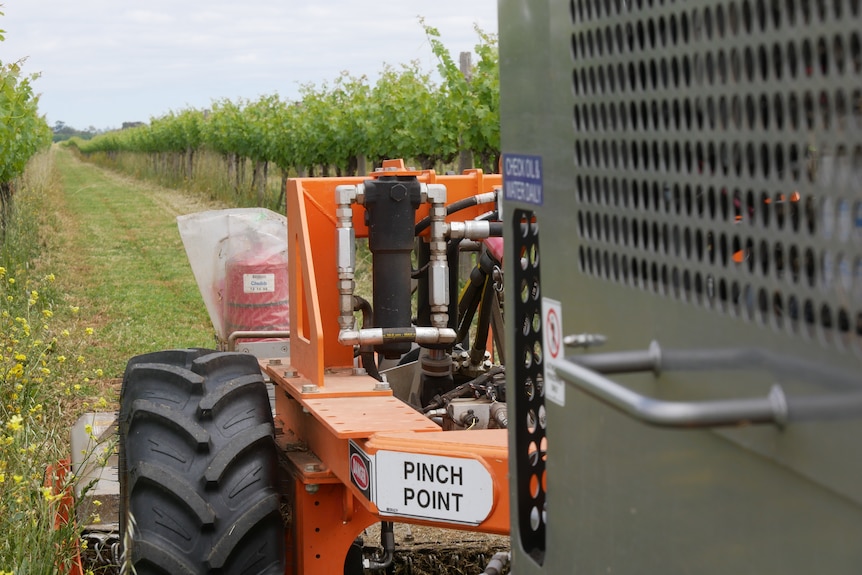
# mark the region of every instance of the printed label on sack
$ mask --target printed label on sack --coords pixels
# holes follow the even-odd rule
[[[275,274],[243,274],[243,283],[244,293],[258,293],[275,292]]]

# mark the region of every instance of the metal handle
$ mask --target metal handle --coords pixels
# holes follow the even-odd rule
[[[553,369],[562,379],[624,413],[642,422],[661,427],[680,428],[712,427],[770,423],[782,427],[791,422],[858,417],[862,416],[862,390],[853,392],[788,398],[779,384],[774,385],[767,397],[689,402],[665,401],[642,395],[588,368],[568,360],[552,364]]]
[[[246,331],[235,331],[230,333],[228,339],[228,351],[235,351],[237,340],[244,339],[261,339],[265,338],[282,339],[290,339],[290,331],[284,330],[275,330],[271,331],[261,330],[248,330]]]

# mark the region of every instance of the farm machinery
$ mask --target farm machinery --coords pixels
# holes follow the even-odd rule
[[[135,357],[126,373],[120,421],[121,528],[128,557],[141,573],[350,573],[387,567],[393,550],[392,521],[511,535],[512,573],[858,573],[862,565],[862,159],[860,13],[858,1],[746,0],[676,3],[647,0],[543,2],[500,0],[502,177],[476,171],[450,176],[410,170],[395,161],[366,178],[297,179],[288,181],[286,239],[290,343],[230,339],[257,356],[227,351],[180,350]],[[356,289],[355,239],[367,237],[374,285],[370,300]],[[381,523],[381,553],[364,557],[355,537],[372,523]],[[476,268],[458,279],[458,253],[476,249]]]
[[[222,218],[235,230],[241,249],[228,248],[218,233],[213,250],[224,262],[225,273],[201,288],[223,303],[224,346],[258,354],[193,349],[160,352],[133,358],[126,369],[119,418],[120,531],[129,561],[138,572],[309,573],[361,573],[364,568],[386,569],[393,554],[392,521],[507,534],[509,521],[508,504],[505,374],[493,337],[502,342],[502,227],[498,218],[500,177],[477,170],[450,176],[405,169],[402,161],[391,161],[367,178],[294,179],[288,182],[286,236],[280,245],[287,258],[269,257],[259,227],[269,225],[265,215],[253,215],[250,227],[237,224],[246,213],[196,215],[198,222]],[[374,285],[370,301],[356,293],[356,238],[366,238]],[[372,523],[381,523],[382,552],[364,558],[356,538]],[[460,253],[472,249],[477,261],[457,298]],[[289,323],[278,320],[279,306],[289,311]],[[188,254],[198,253],[185,235]]]

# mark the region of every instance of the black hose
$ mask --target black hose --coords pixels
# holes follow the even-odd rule
[[[394,532],[394,523],[385,521],[381,523],[381,544],[383,549],[383,553],[382,557],[375,556],[367,561],[366,568],[372,570],[380,570],[388,568],[392,563],[394,556],[395,545]]]
[[[446,212],[447,216],[467,208],[478,205],[478,202],[475,196],[471,196],[455,202],[446,206]],[[418,235],[430,226],[431,220],[430,216],[426,216],[415,225],[415,235]]]
[[[476,387],[483,385],[498,375],[505,372],[505,366],[494,366],[486,372],[470,381],[462,384],[450,391],[440,395],[435,396],[430,403],[423,407],[422,414],[426,414],[434,409],[445,406],[452,399],[471,395]]]
[[[372,345],[367,345],[359,347],[359,354],[363,368],[365,369],[367,374],[373,377],[379,381],[382,381],[375,359]],[[373,327],[373,309],[370,302],[360,296],[353,295],[354,306],[353,310],[362,312],[362,328]]]

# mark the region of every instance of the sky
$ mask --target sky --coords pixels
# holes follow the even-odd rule
[[[40,111],[53,127],[58,120],[78,129],[118,129],[123,122],[140,121],[188,108],[208,108],[214,99],[254,99],[261,95],[278,93],[285,100],[297,99],[301,84],[331,82],[343,71],[375,81],[384,64],[398,65],[417,60],[425,70],[436,71],[436,62],[418,19],[420,15],[441,33],[441,38],[457,63],[459,52],[472,50],[479,41],[474,24],[486,32],[497,33],[496,0],[395,0],[391,1],[315,0],[0,0],[0,29],[6,30],[6,41],[0,44],[0,61],[7,63],[26,58],[22,71],[42,74],[33,86],[40,95]]]

